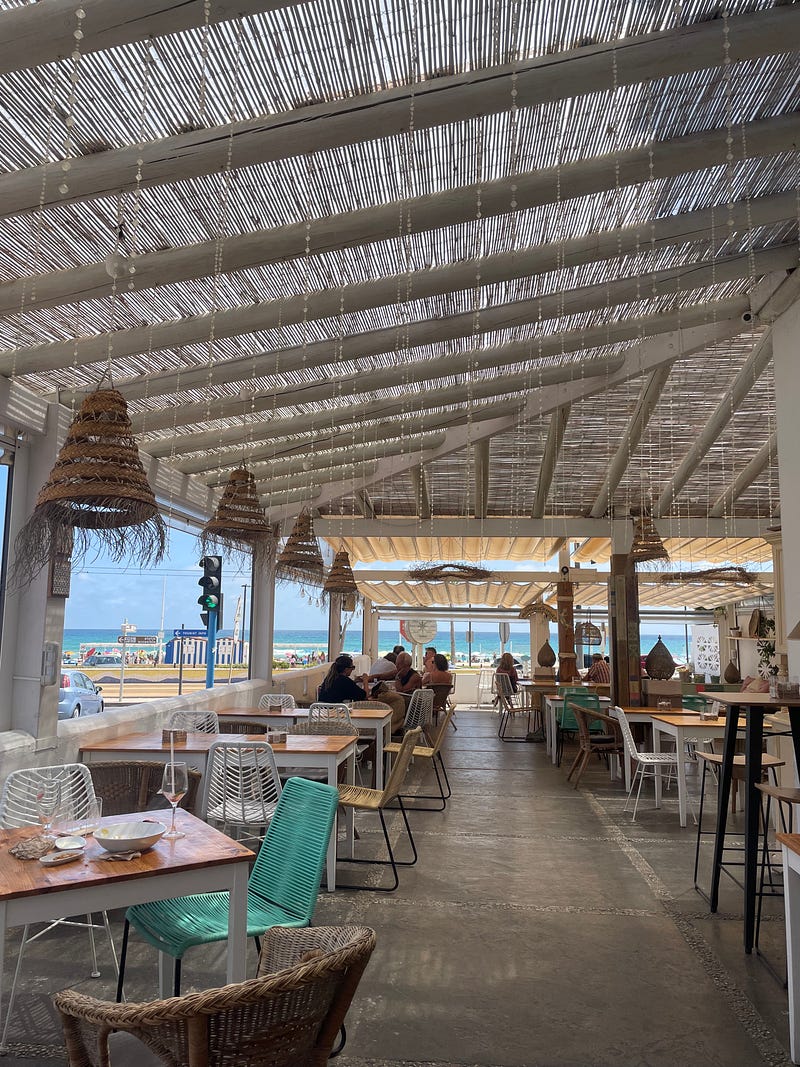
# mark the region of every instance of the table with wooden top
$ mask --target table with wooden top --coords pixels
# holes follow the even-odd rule
[[[776,837],[782,847],[785,920],[786,936],[790,1047],[792,1062],[800,1063],[800,1012],[798,1002],[800,995],[800,834],[777,833]]]
[[[650,708],[653,733],[653,747],[655,752],[662,752],[661,743],[662,735],[674,739],[677,754],[682,755],[685,751],[685,746],[688,741],[705,741],[723,737],[726,727],[725,718],[711,719],[703,718],[695,712],[686,712],[676,709],[671,712],[660,712]],[[677,772],[680,826],[685,827],[687,823],[688,794],[684,758],[679,758],[677,762]],[[655,783],[656,793],[656,807],[660,806],[661,776],[661,767],[656,767]],[[743,719],[739,729],[745,728]]]
[[[87,743],[81,747],[81,757],[84,762],[139,760],[148,759],[168,762],[173,752],[175,759],[198,767],[204,774],[209,748],[216,742],[241,743],[248,741],[264,743],[264,735],[216,734],[188,732],[186,742],[176,742],[172,749],[159,732],[129,734],[107,740]],[[278,770],[290,768],[324,770],[328,784],[336,788],[338,781],[338,768],[342,763],[346,763],[346,781],[352,785],[355,780],[356,737],[336,735],[288,735],[285,743],[271,745]],[[327,883],[329,891],[335,890],[336,870],[336,830],[331,835],[327,859]],[[348,855],[352,854],[353,830],[352,808],[347,808],[346,820]]]
[[[349,708],[350,722],[358,729],[359,733],[374,740],[376,755],[375,762],[376,788],[382,790],[384,786],[384,760],[381,756],[385,745],[391,742],[391,731],[392,709],[387,706],[386,710],[367,708]],[[221,728],[224,729],[225,719],[230,718],[251,721],[255,724],[268,726],[275,729],[280,729],[282,723],[295,722],[300,718],[307,718],[309,708],[297,708],[289,710],[276,710],[249,707],[251,708],[225,708],[217,711]]]
[[[710,906],[712,913],[717,910],[728,809],[739,717],[744,714],[746,721],[745,754],[746,772],[745,787],[744,922],[744,948],[747,953],[752,952],[755,926],[760,802],[760,794],[756,786],[762,779],[762,754],[765,716],[784,708],[788,709],[795,756],[796,768],[800,767],[800,698],[772,698],[766,693],[714,693],[714,700],[726,707],[726,725],[724,737],[723,760],[719,776],[717,824],[710,896]]]
[[[36,860],[20,860],[8,853],[8,848],[25,838],[40,834],[40,827],[0,830],[0,980],[3,972],[6,928],[30,923],[52,921],[65,916],[100,912],[203,892],[226,891],[230,893],[226,979],[229,984],[246,979],[246,924],[248,872],[253,852],[179,807],[176,811],[176,825],[186,836],[174,841],[163,840],[131,861],[103,860],[109,854],[89,835],[81,859],[59,866],[45,867]],[[174,959],[160,952],[159,957],[160,996],[168,997],[173,989]],[[153,811],[102,818],[101,825],[141,819],[156,821]]]

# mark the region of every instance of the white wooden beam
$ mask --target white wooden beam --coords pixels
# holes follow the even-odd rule
[[[174,321],[119,330],[93,336],[18,348],[0,353],[0,374],[49,372],[64,367],[88,366],[106,359],[111,345],[115,359],[206,341],[212,333],[216,340],[337,316],[341,313],[395,305],[400,287],[408,283],[415,299],[475,288],[476,270],[480,272],[482,285],[527,273],[524,253],[503,253],[467,264],[416,272],[411,279],[399,276],[224,310]],[[685,262],[655,272],[619,278],[481,310],[480,325],[482,331],[556,318],[640,300],[645,292],[650,299],[798,266],[797,242],[732,256]],[[205,383],[226,379],[225,361],[205,369]],[[469,321],[475,329],[474,311],[451,317],[450,323]],[[190,388],[181,375],[181,388]],[[256,373],[250,360],[250,374]]]
[[[734,503],[739,497],[761,474],[777,455],[777,432],[773,431],[765,443],[740,472],[726,489],[715,501],[709,511],[709,515],[716,518],[732,514]],[[738,533],[738,516],[736,522],[736,528]]]
[[[488,513],[490,469],[490,440],[487,436],[474,442],[472,450],[474,467],[473,478],[473,513],[475,518],[482,519],[486,518]]]
[[[519,516],[514,519],[514,536],[524,538],[565,536],[572,540],[590,537],[610,538],[617,530],[620,536],[630,536],[632,519],[596,519],[585,516],[557,514],[537,519]],[[511,535],[508,516],[477,519],[462,515],[449,517],[434,516],[425,527],[424,536],[435,538],[507,538]],[[404,538],[420,536],[418,516],[383,515],[373,520],[348,518],[347,526],[348,536],[355,538]],[[729,523],[722,519],[710,519],[703,515],[693,518],[681,517],[681,535],[687,538],[730,537]],[[760,519],[737,518],[736,537],[762,537],[771,519],[764,517]],[[320,515],[314,519],[315,533],[321,537],[339,537],[341,533],[341,517]]]
[[[119,272],[127,275],[127,267],[134,266],[137,291],[212,275],[220,266],[224,274],[302,256],[325,253],[365,243],[396,238],[399,213],[409,221],[403,232],[414,233],[472,221],[479,187],[469,186],[410,200],[313,220],[307,228],[305,223],[258,231],[132,257],[118,256]],[[543,244],[527,252],[528,271],[531,275],[639,252],[644,242],[653,251],[673,244],[685,244],[721,231],[750,229],[796,218],[795,195],[789,191],[661,218],[644,219],[634,225]],[[0,284],[0,316],[109,296],[114,283],[104,262],[33,275]],[[510,200],[516,199],[518,210],[546,201],[540,171],[497,180],[480,186],[482,217],[507,213]],[[561,170],[561,196],[575,173],[588,164],[583,161],[565,165]],[[693,154],[689,153],[675,163],[695,167]],[[663,146],[657,142],[652,148],[657,166]],[[607,187],[611,178],[598,177],[596,185]]]
[[[696,471],[697,467],[724,429],[753,386],[768,365],[772,357],[771,326],[762,334],[732,383],[725,392],[689,450],[682,459],[671,479],[664,485],[652,511],[654,517],[665,515],[671,511],[678,496]]]
[[[572,405],[566,404],[556,409],[552,415],[539,472],[536,493],[531,512],[532,518],[541,518],[545,514],[547,502]]]
[[[379,92],[328,101],[285,114],[265,116],[72,160],[67,193],[58,193],[64,178],[58,166],[32,167],[0,178],[0,203],[4,214],[12,215],[58,204],[117,194],[135,186],[161,185],[224,170],[229,165],[239,168],[406,132],[412,101],[416,130],[509,110],[513,100],[519,108],[682,73],[721,66],[725,56],[733,62],[791,51],[799,47],[800,11],[793,5],[601,44],[493,68],[481,68]]]
[[[414,494],[414,498],[417,504],[418,513],[421,520],[430,520],[432,516],[432,509],[429,482],[426,469],[422,464],[411,468],[412,483]]]
[[[357,489],[353,496],[356,504],[362,517],[370,519],[374,519],[376,515],[375,509],[369,493],[366,489]]]
[[[599,517],[604,515],[612,505],[615,492],[627,468],[630,458],[639,445],[642,435],[657,404],[671,372],[672,364],[667,363],[652,372],[647,378],[642,388],[627,429],[611,461],[602,486],[590,511],[590,516]]]

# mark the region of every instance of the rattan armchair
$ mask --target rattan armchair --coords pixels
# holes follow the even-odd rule
[[[256,979],[155,1002],[119,1004],[100,1001],[68,989],[55,995],[54,1000],[62,1019],[70,1067],[143,1067],[154,1064],[184,1067],[292,1067],[298,1064],[319,1067],[325,1065],[375,944],[375,931],[365,927],[318,927],[297,930],[275,927],[265,935]]]
[[[110,761],[87,764],[93,783],[95,794],[103,799],[103,814],[107,816],[154,810],[169,809],[169,804],[161,794],[164,764],[157,761]],[[201,772],[194,768],[188,768],[189,788],[179,806],[194,813],[199,786],[202,776]]]

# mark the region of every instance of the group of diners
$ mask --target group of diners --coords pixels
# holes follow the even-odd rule
[[[386,703],[392,710],[392,733],[397,732],[402,726],[408,705],[415,690],[428,685],[453,685],[453,679],[446,656],[429,647],[425,649],[422,673],[414,669],[411,656],[402,645],[396,645],[391,652],[385,653],[372,663],[369,671],[354,679],[355,663],[349,654],[341,654],[333,662],[318,691],[318,700],[330,703],[376,699]]]

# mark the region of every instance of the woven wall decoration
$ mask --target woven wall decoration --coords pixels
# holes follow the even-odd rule
[[[231,473],[213,516],[205,525],[200,536],[203,552],[215,545],[235,551],[248,546],[254,550],[267,544],[274,536],[273,528],[267,520],[259,499],[254,475],[245,468],[238,468]]]
[[[415,566],[409,569],[408,578],[419,581],[461,581],[465,582],[474,581],[482,581],[492,577],[492,572],[482,567],[467,564],[453,563],[438,563]]]
[[[54,547],[64,543],[65,531],[74,531],[76,558],[81,558],[93,542],[107,551],[115,563],[124,559],[142,567],[156,564],[163,558],[166,542],[166,530],[142,464],[123,396],[115,389],[97,390],[85,398],[68,431],[67,436],[46,483],[39,492],[33,513],[16,538],[14,584],[26,585],[48,564]]]
[[[709,568],[701,570],[691,571],[670,572],[659,576],[659,582],[673,582],[686,583],[704,581],[719,583],[747,585],[754,584],[757,576],[743,567],[730,565],[730,566]]]
[[[634,566],[644,562],[669,561],[669,556],[661,538],[656,529],[652,519],[649,515],[642,514],[634,519],[634,534],[630,554]]]
[[[304,511],[297,516],[293,529],[278,558],[277,565],[277,575],[284,579],[307,582],[318,585],[322,583],[324,565],[318,542],[314,536],[313,521],[310,512]]]

